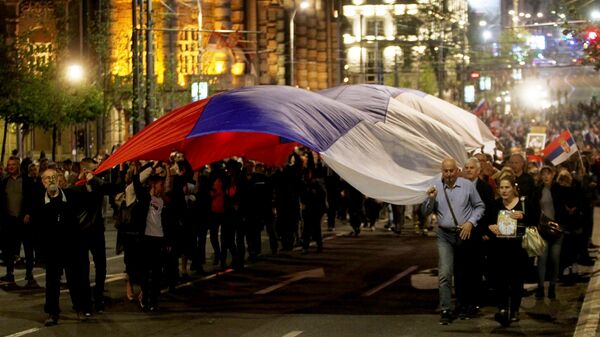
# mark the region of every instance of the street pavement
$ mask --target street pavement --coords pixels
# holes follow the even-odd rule
[[[358,237],[349,235],[350,229],[346,222],[339,222],[335,232],[325,232],[324,252],[318,254],[313,246],[305,256],[298,250],[272,255],[263,255],[257,262],[247,263],[242,271],[222,270],[207,264],[207,275],[194,275],[171,291],[164,291],[161,297],[161,310],[156,313],[143,313],[136,303],[126,300],[122,257],[114,254],[115,232],[109,222],[107,229],[108,276],[107,281],[107,305],[105,313],[97,313],[85,322],[80,322],[72,311],[66,290],[61,296],[62,315],[58,326],[43,328],[43,288],[25,289],[24,270],[17,269],[17,287],[0,289],[0,337],[37,336],[226,336],[260,337],[331,336],[357,337],[370,336],[571,336],[596,336],[600,301],[594,300],[596,278],[589,282],[589,275],[596,274],[599,266],[579,268],[584,277],[570,283],[560,283],[557,289],[557,300],[537,300],[533,295],[535,284],[526,284],[528,290],[521,309],[521,321],[503,329],[492,318],[496,310],[487,300],[477,316],[470,320],[457,320],[447,326],[439,325],[437,282],[437,255],[435,233],[416,234],[412,222],[408,221],[400,235],[388,231],[379,222],[375,231],[364,230]],[[43,286],[43,269],[35,268],[36,280]],[[263,252],[269,251],[265,236]],[[600,243],[595,229],[595,243]],[[600,218],[596,213],[596,225]],[[207,261],[213,261],[209,253]]]

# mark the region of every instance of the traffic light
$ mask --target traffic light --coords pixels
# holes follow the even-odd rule
[[[594,30],[588,30],[586,34],[586,39],[591,43],[596,42],[596,41],[598,38],[598,32]]]
[[[480,77],[480,73],[478,72],[471,72],[470,75],[471,79],[476,79]]]

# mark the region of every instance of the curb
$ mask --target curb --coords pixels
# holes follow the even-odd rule
[[[590,337],[595,336],[600,337],[600,331],[597,330],[600,322],[600,260],[596,260],[587,289],[584,302],[583,302],[574,334],[573,337]]]

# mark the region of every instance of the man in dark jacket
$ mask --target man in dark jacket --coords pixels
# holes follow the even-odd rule
[[[535,182],[533,178],[530,174],[526,172],[526,163],[525,159],[523,155],[517,153],[510,156],[507,164],[513,171],[516,178],[516,183],[519,194],[520,197],[524,197],[530,200],[535,187]]]
[[[9,157],[7,164],[7,171],[8,175],[0,181],[0,209],[2,221],[2,245],[3,259],[6,264],[6,275],[0,278],[0,281],[7,283],[14,283],[14,271],[15,257],[19,255],[22,241],[25,250],[26,266],[26,278],[28,287],[34,285],[33,273],[34,259],[34,251],[30,227],[31,203],[33,198],[34,188],[33,182],[29,177],[21,175],[20,166],[20,159],[17,157]]]
[[[74,308],[82,318],[89,317],[85,313],[81,313],[85,304],[84,283],[78,270],[80,266],[78,238],[78,226],[77,213],[79,197],[75,191],[63,190],[58,187],[58,177],[55,169],[47,169],[42,175],[42,182],[46,189],[43,195],[36,196],[32,220],[36,228],[39,256],[40,260],[45,264],[46,272],[46,286],[44,310],[49,316],[45,323],[46,326],[57,325],[60,311],[59,302],[61,275],[65,272],[72,302]]]
[[[488,228],[489,225],[496,223],[496,213],[494,203],[495,202],[494,193],[491,187],[484,178],[481,171],[481,162],[476,156],[468,159],[464,167],[463,176],[475,184],[476,189],[485,206],[485,209],[477,227],[473,229],[471,240],[464,242],[465,246],[461,253],[467,255],[460,257],[464,260],[469,258],[473,261],[471,265],[464,270],[467,278],[469,279],[466,288],[468,293],[466,297],[469,301],[470,307],[464,308],[459,314],[459,318],[466,319],[475,314],[474,310],[478,304],[482,304],[483,296],[485,293],[483,281],[483,276],[489,283],[491,274],[486,267],[487,246],[484,244],[483,240],[487,241],[491,235]]]
[[[93,300],[96,311],[101,313],[104,309],[104,303],[103,296],[106,274],[106,246],[104,232],[104,220],[102,214],[102,209],[105,195],[115,192],[116,188],[93,174],[97,164],[92,158],[84,158],[80,163],[81,169],[79,179],[74,185],[72,189],[80,193],[81,199],[83,203],[83,207],[78,215],[79,222],[80,240],[82,247],[81,253],[83,260],[83,277],[88,280],[88,288],[89,284],[90,263],[89,265],[88,251],[92,254],[95,270],[95,285],[93,293]],[[85,312],[89,312],[91,308],[84,308]],[[90,297],[89,301],[91,306],[92,299]]]

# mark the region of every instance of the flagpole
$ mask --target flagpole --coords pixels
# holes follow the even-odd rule
[[[577,152],[581,169],[581,171],[580,173],[582,178],[587,174],[586,169],[583,162],[581,155],[581,152],[578,145],[577,148]],[[575,137],[573,135],[568,127],[567,126],[567,130],[573,139],[573,140],[575,143],[577,145]]]

